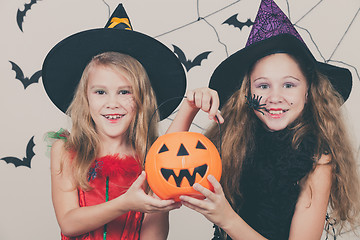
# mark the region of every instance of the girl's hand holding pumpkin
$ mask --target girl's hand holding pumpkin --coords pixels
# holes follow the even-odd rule
[[[166,212],[171,210],[176,209],[181,207],[181,203],[173,200],[162,200],[157,197],[150,194],[146,194],[143,187],[146,179],[146,175],[144,171],[143,171],[130,187],[125,194],[119,197],[124,201],[124,206],[129,210],[133,211],[137,211],[147,213],[162,212]]]
[[[224,228],[226,225],[231,224],[233,218],[238,216],[233,210],[226,198],[221,187],[220,183],[216,180],[214,176],[210,175],[208,177],[209,182],[214,186],[214,192],[204,187],[197,183],[193,185],[194,189],[204,195],[205,199],[202,200],[187,196],[180,196],[180,200],[182,201],[182,204],[204,215],[207,219],[221,228]]]

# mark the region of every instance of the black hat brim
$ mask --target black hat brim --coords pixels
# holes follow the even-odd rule
[[[66,38],[53,47],[46,57],[43,64],[42,71],[43,84],[46,92],[51,100],[61,111],[65,113],[73,98],[74,92],[80,80],[82,73],[86,66],[91,60],[93,56],[101,53],[110,51],[123,53],[131,56],[139,61],[145,69],[149,77],[152,86],[155,92],[158,105],[173,97],[179,97],[167,103],[159,109],[161,120],[166,118],[174,111],[181,101],[186,91],[186,78],[184,69],[178,59],[172,51],[156,39],[135,31],[122,30],[105,28],[84,31],[77,33]]]
[[[281,34],[252,44],[236,52],[223,61],[215,70],[212,75],[209,83],[209,87],[217,91],[220,99],[220,107],[222,107],[234,92],[240,89],[244,76],[246,75],[249,68],[258,60],[265,56],[275,52],[286,52],[309,61],[315,65],[318,71],[328,77],[334,88],[338,91],[345,101],[346,101],[350,94],[352,86],[352,77],[350,71],[347,69],[316,61],[314,57],[306,45],[294,36],[289,34]]]

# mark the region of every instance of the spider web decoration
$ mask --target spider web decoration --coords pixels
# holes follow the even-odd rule
[[[299,34],[295,29],[290,21],[287,17],[277,5],[274,1],[270,0],[262,0],[258,13],[255,20],[247,42],[246,47],[256,42],[258,42],[271,37],[286,33],[290,34],[296,37],[305,44]]]

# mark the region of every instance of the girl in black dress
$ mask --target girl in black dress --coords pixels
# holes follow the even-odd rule
[[[208,179],[214,187],[214,193],[196,183],[193,187],[205,196],[204,200],[181,196],[182,204],[199,212],[216,225],[214,239],[304,239],[308,240],[321,238],[325,222],[342,227],[348,222],[352,226],[358,225],[359,205],[359,183],[355,158],[340,111],[340,107],[350,94],[352,79],[349,70],[326,64],[317,62],[291,23],[272,0],[263,0],[261,5],[246,47],[229,57],[218,66],[211,77],[209,87],[187,92],[187,100],[182,105],[170,129],[187,130],[199,109],[208,112],[211,119],[216,117],[222,125],[222,136],[220,141],[218,125],[214,124],[205,134],[219,147],[221,143],[223,172],[220,184],[211,175]],[[216,111],[221,108],[221,115]]]

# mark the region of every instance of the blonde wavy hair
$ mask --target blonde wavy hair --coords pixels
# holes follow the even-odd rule
[[[90,188],[88,182],[88,173],[91,165],[98,155],[100,141],[93,121],[90,114],[87,92],[89,74],[90,70],[96,66],[105,66],[117,71],[125,71],[129,77],[129,81],[131,84],[133,96],[136,106],[137,113],[129,126],[127,135],[132,146],[136,153],[136,157],[142,166],[145,157],[147,138],[150,146],[156,140],[157,136],[157,124],[159,117],[156,112],[152,120],[150,119],[157,107],[155,94],[151,86],[150,81],[146,72],[142,65],[135,59],[128,55],[116,52],[106,52],[95,56],[92,59],[85,69],[78,85],[72,102],[67,110],[67,114],[71,117],[72,123],[72,127],[71,132],[65,144],[65,148],[73,155],[72,163],[75,182],[77,187],[87,190]]]
[[[343,103],[343,99],[333,87],[327,77],[312,69],[312,73],[305,75],[309,81],[308,101],[302,113],[290,128],[295,132],[292,141],[293,148],[296,149],[302,141],[303,137],[310,132],[315,133],[317,144],[314,157],[315,161],[314,168],[318,163],[317,162],[322,154],[330,154],[332,159],[330,163],[332,167],[332,183],[329,204],[329,208],[331,216],[335,220],[340,231],[344,226],[347,221],[353,229],[359,224],[360,202],[360,193],[359,189],[360,185],[355,156],[355,152],[350,141],[340,108]],[[239,184],[243,163],[247,155],[254,146],[254,139],[253,134],[257,117],[245,102],[245,96],[250,96],[250,73],[244,77],[241,88],[234,93],[224,105],[221,110],[222,115],[226,121],[222,124],[222,141],[221,145],[222,153],[223,172],[221,182],[226,197],[236,212],[240,211],[236,200],[241,199],[241,193],[239,189]],[[215,123],[207,130],[206,135],[219,147],[218,127]],[[305,74],[304,66],[299,65]],[[227,235],[222,230],[223,237]]]

